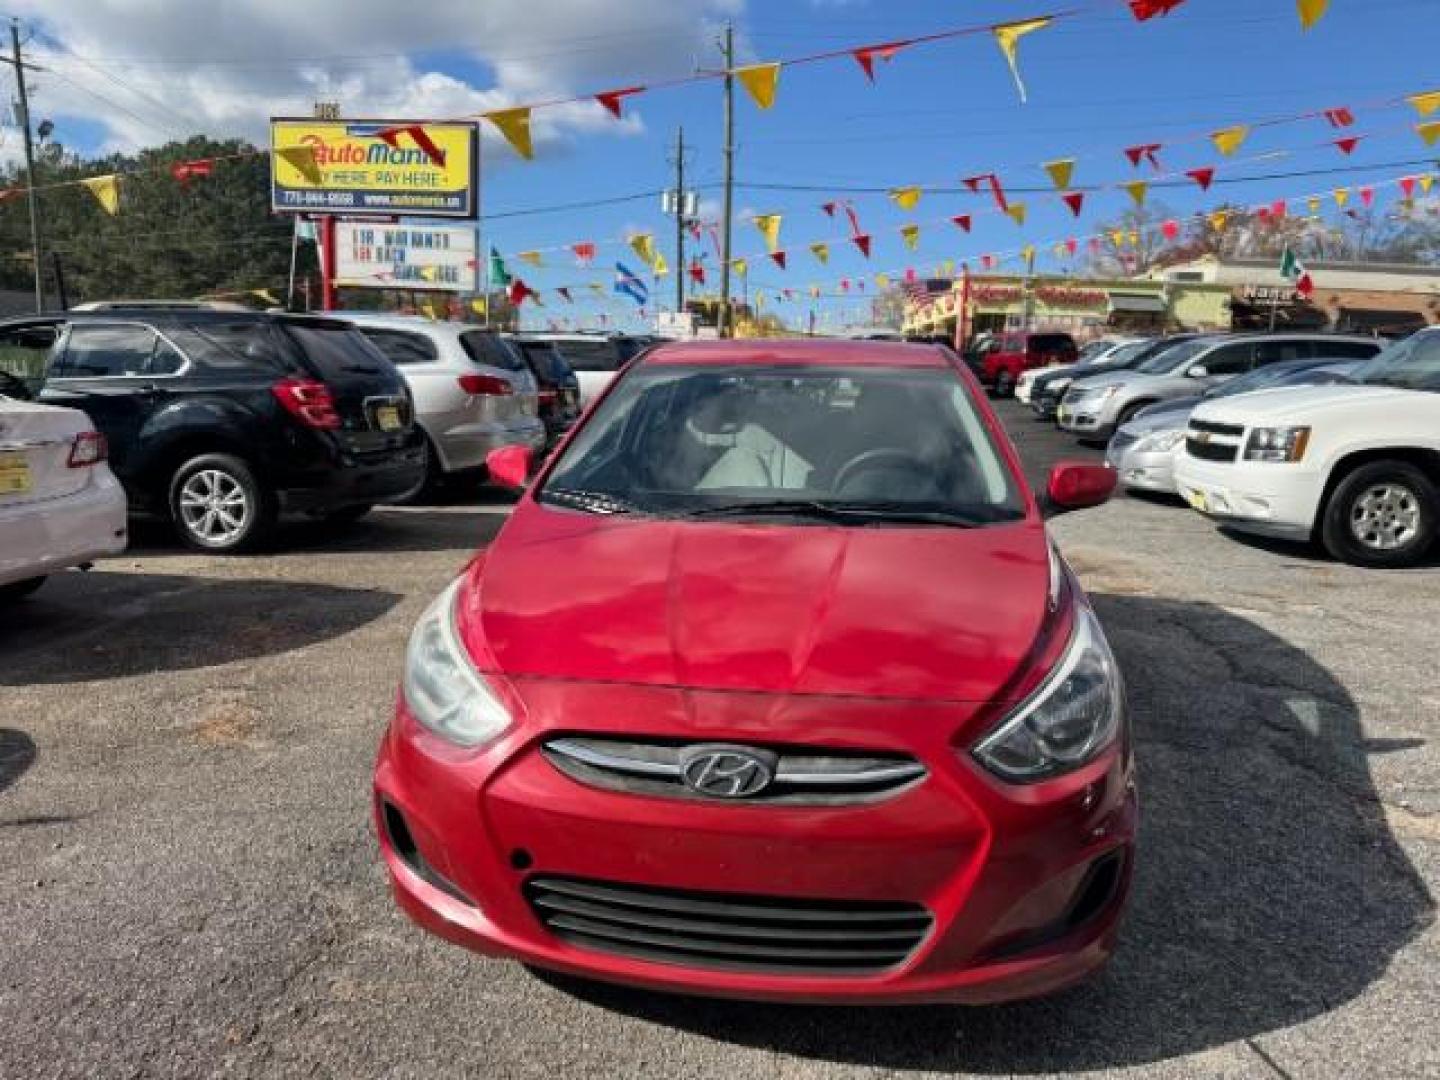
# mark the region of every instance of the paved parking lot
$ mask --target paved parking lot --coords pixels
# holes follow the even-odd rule
[[[1095,598],[1129,681],[1144,803],[1142,859],[1123,948],[1103,979],[1050,1000],[996,1009],[821,1010],[691,1000],[571,983],[473,956],[416,931],[391,905],[369,830],[369,767],[394,691],[405,634],[427,601],[503,521],[505,500],[492,496],[445,506],[386,510],[348,531],[295,530],[281,554],[223,560],[194,556],[145,531],[134,550],[87,575],[66,574],[0,622],[0,1076],[803,1076],[1120,1074],[1166,1076],[1440,1076],[1440,937],[1433,928],[1440,855],[1440,688],[1435,652],[1440,568],[1382,575],[1339,566],[1306,549],[1235,540],[1175,504],[1130,498],[1055,522],[1054,532]],[[1007,404],[1004,413],[1035,475],[1074,445]]]

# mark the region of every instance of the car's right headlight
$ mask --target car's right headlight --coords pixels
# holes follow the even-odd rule
[[[472,748],[498,737],[511,723],[511,716],[497,694],[474,667],[456,629],[455,604],[462,579],[457,579],[428,607],[412,631],[406,653],[402,692],[410,713],[420,724],[453,743]]]
[[[1124,705],[1123,680],[1096,616],[1087,607],[1077,606],[1074,629],[1063,657],[1042,684],[973,749],[973,755],[988,770],[1011,783],[1032,783],[1079,769],[1112,743],[1120,729]]]
[[[1244,459],[1248,461],[1287,463],[1299,462],[1303,459],[1311,434],[1311,428],[1304,426],[1291,427],[1255,428],[1251,430],[1244,452]]]
[[[1142,438],[1133,449],[1139,453],[1160,453],[1172,451],[1185,439],[1186,433],[1184,429],[1172,429],[1155,432]]]

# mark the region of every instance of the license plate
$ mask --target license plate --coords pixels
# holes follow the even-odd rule
[[[399,408],[395,406],[381,406],[376,409],[376,422],[380,430],[385,432],[399,430],[403,425]]]
[[[31,490],[32,483],[29,465],[23,455],[18,453],[0,453],[0,494],[24,493]]]
[[[1187,496],[1190,504],[1194,509],[1203,513],[1207,511],[1208,506],[1206,498],[1203,492],[1197,491],[1190,491]]]

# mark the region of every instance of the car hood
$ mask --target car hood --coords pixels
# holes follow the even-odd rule
[[[1074,364],[1051,365],[1041,369],[1035,369],[1027,373],[1031,376],[1034,383],[1038,385],[1060,378],[1070,377],[1077,371],[1081,370],[1084,365]]]
[[[598,516],[555,509],[523,501],[462,589],[458,612],[461,633],[478,667],[511,675],[728,691],[977,702],[993,698],[1015,678],[1046,622],[1051,572],[1046,532],[1038,520],[974,529],[927,527],[886,528],[701,522]]]
[[[1126,424],[1121,430],[1127,435],[1140,438],[1158,431],[1183,429],[1187,427],[1191,412],[1199,402],[1200,398],[1188,398],[1173,402],[1168,402],[1152,407]]]
[[[1285,387],[1264,389],[1203,404],[1194,412],[1194,418],[1253,426],[1278,422],[1302,424],[1333,414],[1353,410],[1382,420],[1386,407],[1414,401],[1414,395],[1425,392],[1388,387],[1340,383],[1303,387]]]

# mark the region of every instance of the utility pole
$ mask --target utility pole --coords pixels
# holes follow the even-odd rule
[[[685,151],[683,125],[677,129],[676,149],[675,153],[676,179],[674,210],[676,229],[676,245],[675,268],[676,300],[675,312],[678,316],[684,312],[685,296],[685,245],[684,238],[687,195],[685,187]]]
[[[731,249],[732,235],[734,138],[733,95],[734,85],[734,45],[733,24],[727,21],[723,42],[723,54],[725,69],[723,84],[723,184],[720,281],[719,335],[723,338],[730,337],[734,329],[730,300]]]
[[[11,32],[12,44],[12,59],[18,90],[18,120],[23,132],[24,157],[26,165],[28,206],[33,260],[35,309],[37,313],[44,310],[43,272],[38,213],[33,141],[25,75],[27,66],[22,59],[19,18],[12,18]]]

